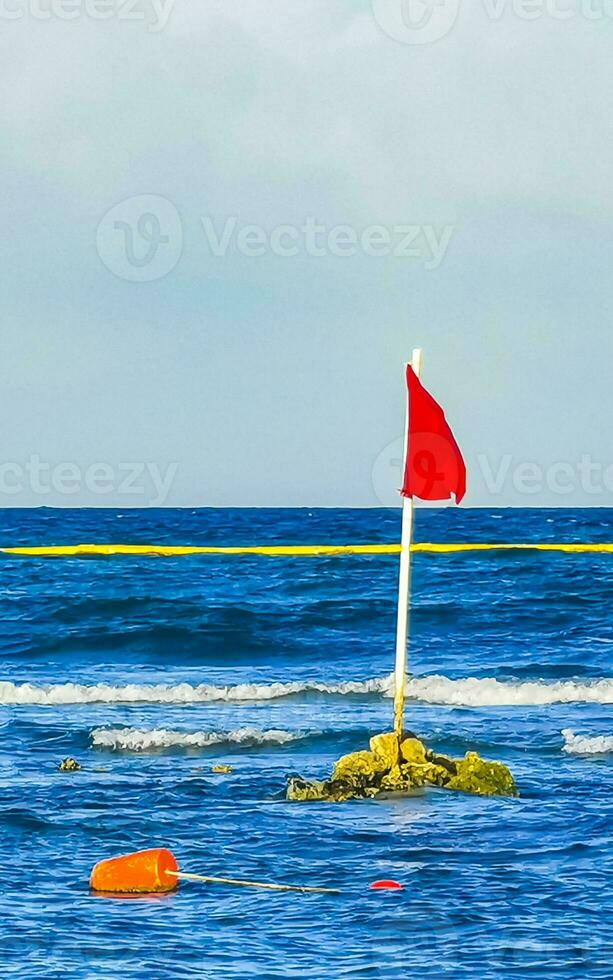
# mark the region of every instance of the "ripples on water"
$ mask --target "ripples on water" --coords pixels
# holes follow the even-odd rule
[[[395,558],[216,558],[75,560],[1,559],[0,767],[0,962],[4,974],[32,978],[300,978],[455,977],[611,977],[611,861],[613,558],[608,555],[489,554],[415,557],[410,724],[437,750],[459,755],[472,748],[510,764],[523,792],[520,800],[484,800],[433,791],[418,799],[336,805],[288,806],[282,799],[286,774],[324,775],[340,754],[365,746],[370,734],[390,727],[397,564]],[[99,542],[197,544],[392,542],[399,535],[399,514],[385,511],[161,511],[109,512],[5,511],[0,517],[2,545]],[[338,886],[341,896],[289,895],[189,885],[168,898],[111,901],[90,896],[86,884],[92,864],[101,857],[158,844],[173,848],[184,869],[213,874]],[[420,540],[613,540],[609,511],[440,511],[419,511],[416,531]],[[408,886],[398,895],[368,892],[369,881],[394,876]],[[59,774],[56,765],[66,755],[75,755],[86,768],[75,775]],[[214,763],[230,764],[233,774],[212,774]]]

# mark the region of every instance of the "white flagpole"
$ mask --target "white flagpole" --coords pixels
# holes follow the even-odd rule
[[[411,550],[414,521],[414,502],[412,498],[403,498],[400,564],[396,644],[394,714],[394,730],[399,739],[402,739],[404,730],[404,709],[407,672],[411,570]],[[416,375],[420,378],[422,363],[422,349],[413,350],[411,365]],[[403,476],[408,456],[409,415],[407,406]]]

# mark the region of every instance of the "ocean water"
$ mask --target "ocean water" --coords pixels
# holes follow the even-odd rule
[[[385,557],[289,558],[235,557],[41,559],[0,557],[0,767],[0,976],[30,978],[214,978],[440,978],[609,978],[613,977],[611,848],[613,765],[613,556],[491,553],[415,557],[407,724],[441,752],[460,755],[471,749],[509,764],[520,786],[520,799],[483,799],[433,790],[418,798],[333,805],[285,803],[286,775],[325,776],[339,755],[366,746],[370,735],[390,728],[398,559]],[[0,545],[102,543],[232,544],[385,542],[399,539],[399,511],[279,510],[41,511],[0,511]],[[416,539],[434,541],[613,541],[613,511],[506,511],[443,509],[417,512]],[[110,899],[89,895],[88,873],[100,858],[158,845],[171,848],[187,872],[336,887],[340,895],[277,893],[190,883],[164,898]],[[372,892],[369,883],[392,876],[407,887],[400,893]],[[73,775],[57,772],[65,756],[76,756],[84,770]],[[211,772],[218,762],[234,767],[230,775]]]

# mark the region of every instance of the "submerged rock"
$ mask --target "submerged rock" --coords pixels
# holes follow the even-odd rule
[[[469,752],[464,759],[456,760],[430,752],[421,740],[411,733],[400,743],[394,732],[374,736],[370,741],[370,751],[359,751],[343,757],[335,765],[330,781],[309,781],[293,776],[288,780],[287,799],[294,801],[317,801],[344,802],[348,800],[373,798],[381,793],[406,792],[428,785],[486,796],[517,796],[518,792],[514,779],[509,769],[501,763],[483,760],[477,753]]]
[[[332,774],[331,781],[350,781],[358,779],[362,777],[370,777],[379,772],[383,773],[386,768],[378,763],[373,753],[368,751],[359,751],[342,757],[341,757],[335,766]]]
[[[376,760],[378,766],[381,766],[386,773],[399,765],[400,759],[400,748],[397,737],[394,733],[374,735],[370,740],[370,749]]]
[[[60,772],[73,772],[80,771],[82,768],[80,764],[73,758],[65,758],[60,764],[58,768]]]
[[[424,764],[427,762],[426,755],[426,749],[423,743],[413,735],[403,740],[400,746],[400,753],[403,761],[412,764]]]
[[[513,777],[509,769],[501,763],[483,760],[476,752],[468,752],[463,760],[457,762],[457,773],[448,784],[448,788],[465,792],[486,795],[518,796],[517,788]]]
[[[362,792],[358,796],[358,784],[354,783],[330,780],[326,781],[308,781],[298,777],[290,777],[288,783],[287,798],[293,801],[313,801],[344,802],[353,798],[367,798]]]

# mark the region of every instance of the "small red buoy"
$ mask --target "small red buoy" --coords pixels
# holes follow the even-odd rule
[[[404,885],[394,880],[380,880],[374,882],[369,886],[371,890],[386,890],[395,891],[404,890]]]
[[[104,860],[95,865],[91,873],[90,886],[93,891],[108,894],[162,894],[174,891],[178,886],[178,877],[168,872],[179,872],[179,866],[173,854],[167,849],[161,848],[142,851],[127,855]]]

